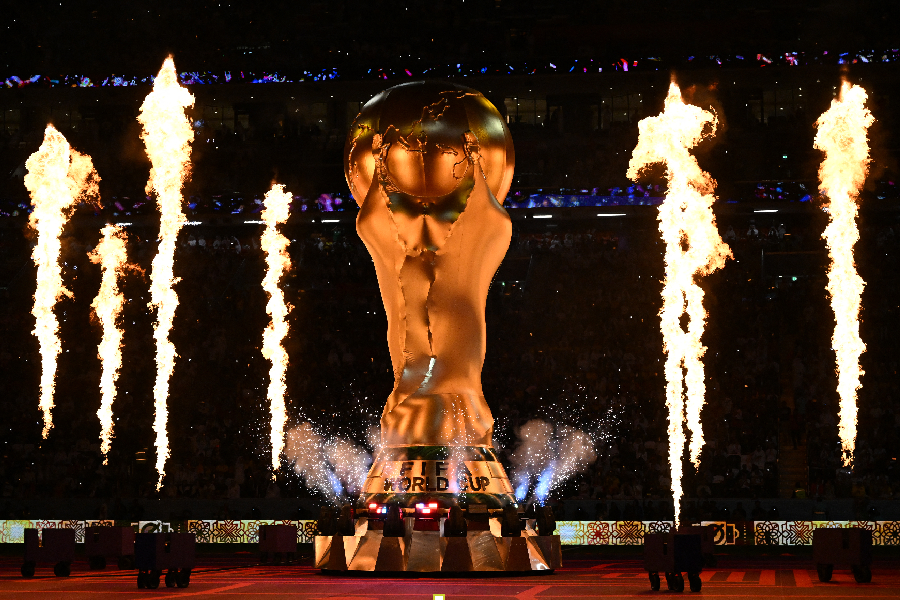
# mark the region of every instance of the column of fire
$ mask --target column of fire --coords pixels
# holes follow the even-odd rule
[[[24,183],[32,198],[34,208],[28,223],[37,233],[37,242],[33,252],[33,259],[37,267],[36,288],[32,313],[36,320],[34,332],[39,341],[42,366],[40,385],[40,407],[43,413],[43,426],[42,435],[45,440],[53,426],[52,415],[57,360],[61,350],[61,342],[58,336],[59,323],[53,311],[58,299],[73,296],[64,286],[59,262],[61,249],[60,235],[76,202],[83,197],[97,194],[99,178],[89,156],[81,154],[71,148],[64,136],[52,126],[48,124],[42,145],[26,161],[27,173],[24,178]]]
[[[840,403],[839,433],[842,444],[842,457],[845,465],[850,465],[853,459],[857,430],[857,390],[861,387],[860,378],[863,373],[858,360],[865,347],[859,333],[859,313],[864,282],[855,269],[853,247],[859,239],[859,231],[856,224],[858,192],[864,182],[868,170],[869,150],[867,139],[867,129],[875,120],[865,105],[868,96],[863,88],[843,81],[839,96],[815,123],[818,129],[813,147],[824,152],[825,156],[819,170],[822,191],[828,200],[829,223],[822,235],[827,244],[831,261],[828,271],[828,290],[836,321],[832,342],[836,357]]]
[[[289,204],[292,198],[284,189],[284,185],[274,185],[264,198],[264,209],[261,216],[266,225],[261,241],[261,246],[266,255],[267,270],[262,285],[268,297],[266,309],[271,319],[263,333],[262,355],[271,362],[267,395],[270,405],[270,439],[271,443],[273,476],[280,466],[280,457],[284,447],[284,429],[287,419],[285,408],[285,378],[288,361],[287,353],[282,343],[288,332],[287,316],[291,308],[285,301],[279,282],[291,264],[287,250],[289,240],[278,231],[278,225],[285,222],[289,215]]]
[[[184,110],[193,105],[194,97],[179,84],[173,60],[170,56],[164,63],[153,84],[153,90],[146,98],[140,109],[139,121],[143,126],[142,138],[152,165],[147,189],[155,191],[160,212],[159,250],[152,262],[151,281],[151,305],[157,312],[154,334],[156,345],[157,371],[154,389],[156,449],[157,490],[161,487],[165,472],[165,464],[169,454],[167,430],[169,382],[177,354],[169,336],[178,302],[173,271],[177,236],[186,219],[182,209],[181,188],[188,173],[193,130]]]
[[[669,414],[669,455],[675,519],[678,524],[682,491],[682,465],[685,436],[683,422],[686,418],[690,434],[690,459],[698,467],[703,441],[700,414],[705,401],[705,376],[701,358],[706,350],[701,341],[707,314],[703,306],[703,290],[696,284],[695,276],[708,274],[723,266],[731,251],[719,236],[712,210],[715,182],[700,166],[689,150],[706,137],[714,134],[717,123],[715,114],[683,102],[679,87],[673,82],[670,86],[662,115],[642,119],[639,124],[639,139],[629,165],[628,178],[637,179],[644,168],[656,163],[666,163],[669,192],[659,210],[660,231],[666,244],[665,257],[666,273],[662,292],[661,327],[665,352],[666,402]],[[685,312],[689,318],[686,332],[680,322]]]

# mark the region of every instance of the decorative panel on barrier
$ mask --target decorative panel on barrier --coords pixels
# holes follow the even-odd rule
[[[24,543],[24,529],[70,528],[76,531],[76,542],[83,543],[85,526],[131,525],[138,531],[188,531],[196,534],[198,543],[257,543],[259,525],[288,524],[297,526],[297,543],[312,543],[316,533],[316,522],[312,520],[190,520],[178,522],[146,521],[78,520],[0,520],[0,543]],[[812,545],[813,530],[820,528],[836,528],[861,527],[872,531],[874,545],[900,546],[900,521],[703,521],[701,525],[711,525],[714,529],[714,540],[717,545]],[[557,521],[557,532],[563,545],[643,545],[644,533],[667,532],[672,525],[670,521]]]

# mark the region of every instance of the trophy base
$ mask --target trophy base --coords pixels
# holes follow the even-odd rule
[[[471,523],[465,536],[448,537],[444,535],[444,520],[426,521],[405,517],[405,534],[401,536],[386,536],[381,521],[357,518],[355,534],[351,536],[339,534],[315,536],[315,567],[326,573],[347,574],[354,572],[368,572],[385,574],[412,573],[451,574],[484,572],[499,575],[506,573],[548,573],[561,566],[561,549],[559,535],[538,535],[533,520],[528,520],[524,531],[518,536],[501,536],[501,520],[493,517],[482,523]]]

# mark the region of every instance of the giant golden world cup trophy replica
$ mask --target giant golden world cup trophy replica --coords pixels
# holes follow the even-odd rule
[[[512,223],[502,204],[513,178],[514,152],[510,132],[496,108],[477,91],[449,83],[417,82],[390,88],[368,101],[351,127],[345,150],[345,175],[359,207],[357,230],[372,256],[388,320],[387,336],[395,380],[381,419],[381,447],[366,480],[359,509],[351,514],[347,506],[333,533],[320,522],[316,551],[317,566],[329,570],[420,571],[521,571],[553,569],[558,561],[558,538],[535,530],[535,519],[522,518],[506,474],[492,447],[493,419],[482,392],[481,373],[485,355],[485,304],[490,283],[508,248]]]

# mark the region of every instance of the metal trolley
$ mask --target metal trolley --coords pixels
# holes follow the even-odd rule
[[[191,571],[196,563],[196,539],[194,533],[137,533],[135,537],[135,565],[138,570],[137,583],[139,588],[155,589],[159,587],[160,581],[165,571],[164,580],[166,587],[174,587],[185,588],[189,586]]]
[[[704,560],[703,556],[701,535],[694,533],[650,533],[644,535],[644,566],[649,574],[651,590],[659,591],[661,584],[660,573],[664,574],[669,591],[684,592],[685,584],[683,573],[687,573],[690,590],[695,593],[701,590],[702,584],[700,577]]]

